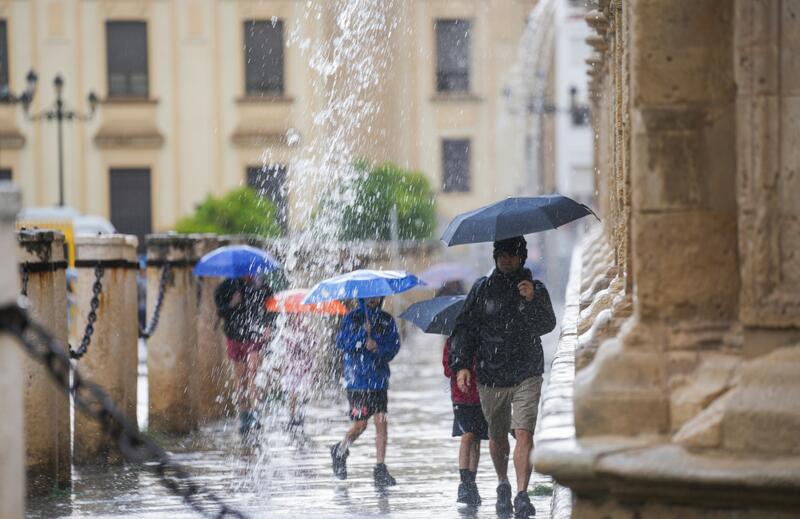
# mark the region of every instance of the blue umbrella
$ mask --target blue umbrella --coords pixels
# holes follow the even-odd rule
[[[588,215],[596,215],[589,207],[562,195],[555,194],[543,196],[511,198],[456,216],[446,229],[441,239],[448,246],[470,243],[489,242],[557,228],[565,224]]]
[[[193,270],[194,275],[199,276],[236,278],[251,275],[257,275],[267,273],[281,268],[281,264],[265,251],[248,245],[232,245],[218,248],[202,257]]]
[[[304,298],[301,304],[312,304],[331,300],[350,299],[361,299],[375,297],[381,297],[406,291],[416,286],[426,284],[414,275],[405,271],[358,270],[324,280],[316,284]]]
[[[415,303],[408,307],[399,317],[414,324],[426,333],[434,333],[448,336],[452,334],[456,319],[462,310],[466,296],[461,295],[457,296],[445,296],[433,298]]]

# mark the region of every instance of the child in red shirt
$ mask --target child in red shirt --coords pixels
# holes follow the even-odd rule
[[[454,417],[452,437],[461,436],[459,455],[459,469],[461,481],[458,488],[457,502],[473,505],[479,505],[481,500],[475,480],[480,454],[480,443],[482,439],[488,439],[488,425],[482,412],[476,383],[475,370],[473,365],[471,381],[465,393],[460,390],[456,382],[456,374],[450,370],[448,360],[450,338],[445,343],[443,354],[444,375],[450,378]]]

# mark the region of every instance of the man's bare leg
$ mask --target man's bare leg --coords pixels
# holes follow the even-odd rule
[[[518,492],[527,492],[532,469],[530,461],[530,456],[533,446],[533,442],[532,433],[524,429],[515,429],[516,442],[514,454],[514,463],[517,482],[517,488]]]
[[[374,422],[376,429],[376,464],[382,464],[385,462],[385,457],[388,440],[388,421],[385,413],[377,413],[374,417]]]
[[[351,444],[355,442],[366,429],[368,424],[368,420],[357,420],[359,421],[354,421],[351,427],[347,432],[343,440],[340,444],[339,448],[341,453],[345,452]]]
[[[480,448],[481,440],[477,438],[474,438],[470,445],[469,460],[469,469],[473,474],[477,472],[480,456]]]
[[[507,481],[508,463],[510,448],[507,435],[504,435],[499,437],[490,437],[489,444],[490,453],[492,460],[499,482]]]
[[[468,432],[461,436],[459,452],[459,469],[467,469],[472,470],[471,458],[472,454],[472,447],[474,440],[474,433]]]

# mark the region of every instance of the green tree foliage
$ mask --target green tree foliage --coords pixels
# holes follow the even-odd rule
[[[250,188],[244,187],[231,191],[219,198],[209,195],[202,203],[197,206],[194,214],[179,221],[176,226],[176,231],[182,233],[250,234],[256,234],[261,236],[270,237],[280,236],[282,232],[276,217],[278,212],[270,200],[259,196]]]
[[[435,226],[435,203],[433,193],[427,177],[422,173],[405,170],[393,164],[386,164],[371,166],[365,162],[359,162],[355,166],[362,174],[363,182],[358,182],[355,187],[356,191],[355,202],[344,210],[341,238],[345,240],[389,240],[391,236],[391,214],[393,205],[397,207],[398,215],[399,238],[405,240],[418,240],[430,238]]]

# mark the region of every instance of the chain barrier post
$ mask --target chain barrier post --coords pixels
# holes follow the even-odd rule
[[[216,277],[196,277],[198,291],[197,349],[198,353],[197,366],[197,376],[200,381],[195,402],[199,422],[204,423],[224,416],[230,396],[232,384],[228,384],[232,369],[225,353],[225,339],[216,309],[213,294],[223,279]],[[199,258],[226,243],[214,234],[191,235],[196,241],[195,257]]]
[[[3,508],[3,516],[12,519],[23,519],[25,509],[25,445],[23,433],[23,380],[24,358],[13,336],[0,330],[0,416],[0,502]],[[16,213],[21,209],[20,192],[9,183],[0,182],[0,250],[13,251],[17,247],[14,229]],[[21,287],[16,255],[7,253],[0,255],[0,307],[17,303]]]
[[[27,487],[28,495],[42,495],[51,493],[54,488],[69,489],[71,482],[70,435],[70,415],[69,396],[63,393],[50,378],[45,368],[27,357],[24,362],[25,398],[24,398]],[[47,330],[54,335],[62,345],[67,345],[68,331],[64,244],[64,236],[59,232],[33,229],[17,232],[20,269],[28,272],[27,302],[30,315],[39,322],[46,323]]]
[[[147,316],[153,315],[158,300],[164,265],[168,266],[168,276],[163,291],[159,322],[147,340],[148,391],[149,395],[148,411],[149,415],[148,426],[151,431],[184,434],[196,429],[197,419],[193,403],[199,382],[194,372],[197,356],[197,301],[195,280],[191,272],[195,261],[194,252],[195,240],[186,235],[168,234],[158,234],[146,236],[147,260]]]
[[[84,340],[73,356],[81,354],[77,362],[82,374],[102,386],[123,411],[130,422],[136,425],[136,377],[138,365],[138,321],[136,287],[136,237],[122,235],[76,236],[75,251],[77,276],[76,295],[79,328],[87,323]],[[73,446],[73,459],[76,464],[104,462],[120,462],[122,459],[113,439],[104,432],[101,425],[88,416],[78,413],[74,417]],[[93,330],[87,326],[93,322]]]

